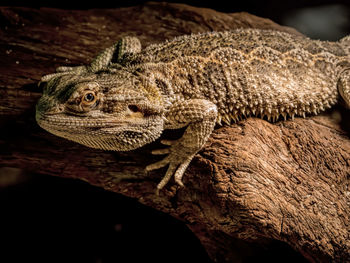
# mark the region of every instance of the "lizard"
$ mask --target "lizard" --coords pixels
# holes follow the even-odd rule
[[[157,193],[173,178],[178,185],[183,186],[182,179],[184,173],[194,156],[204,145],[215,127],[224,124],[228,125],[247,117],[258,117],[274,122],[284,119],[321,113],[341,100],[350,106],[350,35],[335,42],[313,40],[307,37],[273,30],[251,29],[239,29],[224,32],[208,32],[182,36],[157,44],[152,44],[142,50],[139,38],[128,36],[124,37],[103,51],[88,65],[72,67],[58,67],[55,73],[43,76],[40,82],[43,86],[43,94],[36,106],[36,119],[39,126],[53,134],[92,148],[116,151],[127,151],[137,149],[158,139],[164,130],[186,128],[182,136],[179,140],[160,140],[167,148],[153,150],[151,154],[166,155],[163,159],[146,167],[146,172],[167,166],[167,171],[157,186]]]

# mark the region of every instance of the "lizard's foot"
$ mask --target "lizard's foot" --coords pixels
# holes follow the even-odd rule
[[[217,110],[216,105],[209,101],[201,99],[191,99],[193,100],[181,101],[173,104],[165,116],[167,121],[165,128],[176,129],[188,125],[182,137],[176,141],[163,140],[162,144],[170,146],[170,148],[155,150],[151,153],[156,154],[167,154],[167,156],[162,160],[146,167],[146,171],[157,169],[168,165],[168,170],[163,178],[157,186],[157,194],[166,185],[173,175],[176,183],[183,187],[182,178],[186,169],[196,153],[201,149],[211,133],[215,125],[217,114]]]
[[[161,168],[169,164],[169,166],[165,175],[162,179],[157,186],[157,191],[156,189],[157,195],[161,189],[167,184],[173,175],[176,183],[181,186],[184,186],[182,182],[182,178],[186,169],[193,158],[195,153],[188,153],[188,151],[184,151],[184,147],[181,139],[173,141],[167,140],[161,140],[162,144],[170,146],[169,148],[155,150],[151,153],[157,155],[162,155],[169,154],[165,158],[161,160],[146,167],[146,171],[149,171]]]

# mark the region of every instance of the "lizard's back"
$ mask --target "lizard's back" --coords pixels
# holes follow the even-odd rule
[[[160,62],[167,62],[186,56],[196,56],[207,57],[211,55],[214,50],[225,48],[229,48],[233,50],[238,50],[246,54],[250,53],[258,48],[262,47],[269,48],[277,52],[284,53],[299,49],[307,52],[313,55],[321,54],[326,52],[338,57],[349,56],[338,43],[332,42],[312,40],[306,37],[298,35],[293,35],[283,32],[271,30],[247,29],[239,29],[239,30],[220,32],[210,32],[206,33],[181,36],[161,44],[152,45],[146,48],[143,53],[143,57],[144,61],[150,60],[155,63]]]
[[[185,99],[192,98],[205,98],[215,103],[218,107],[220,115],[219,120],[223,119],[229,122],[238,118],[243,115],[258,115],[276,119],[280,116],[304,115],[311,112],[316,113],[329,107],[336,102],[338,97],[337,86],[337,81],[342,70],[350,67],[350,56],[339,42],[329,42],[313,40],[305,37],[271,30],[242,29],[233,31],[208,33],[179,37],[159,45],[152,45],[148,47],[136,57],[136,61],[141,64],[152,64],[156,66],[150,69],[156,72],[160,82],[166,85],[165,92],[170,91]]]

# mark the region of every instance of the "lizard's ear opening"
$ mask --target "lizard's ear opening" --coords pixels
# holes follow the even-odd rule
[[[147,117],[141,109],[141,108],[136,105],[132,104],[127,106],[128,112],[126,119],[127,118],[131,118],[129,117],[136,118],[142,118]]]
[[[141,109],[136,105],[128,105],[128,109],[134,113],[139,112],[141,112]]]
[[[153,115],[162,115],[162,110],[158,107],[156,107],[147,103],[140,103],[139,105],[133,104],[128,105],[127,107],[129,111],[133,116],[142,117],[149,117]]]

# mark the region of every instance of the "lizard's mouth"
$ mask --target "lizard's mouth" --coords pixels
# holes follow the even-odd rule
[[[90,128],[97,129],[103,127],[110,127],[117,126],[122,123],[115,118],[90,118],[92,117],[87,118],[65,115],[67,114],[43,114],[36,112],[36,120],[39,125],[40,126],[45,129],[50,128],[52,129],[65,130],[72,132],[78,132],[81,130],[85,130]]]
[[[106,117],[96,116],[83,116],[69,115],[65,113],[57,113],[53,114],[41,113],[37,111],[36,114],[36,120],[39,125],[40,126],[45,129],[49,129],[66,130],[72,133],[80,133],[81,131],[84,133],[91,131],[101,130],[110,131],[113,129],[121,128],[125,126],[136,126],[143,125],[148,122],[156,116],[154,115],[150,115],[146,116],[142,115],[142,118],[124,118],[113,116]]]
[[[71,116],[64,114],[42,114],[39,112],[36,113],[36,119],[39,126],[51,133],[55,135],[84,145],[93,148],[108,150],[125,151],[132,150],[140,147],[157,139],[163,131],[163,119],[161,116],[151,115],[146,118],[141,118],[138,120],[133,119],[132,121],[127,119],[122,120],[115,117],[107,118],[79,118],[75,116]]]

